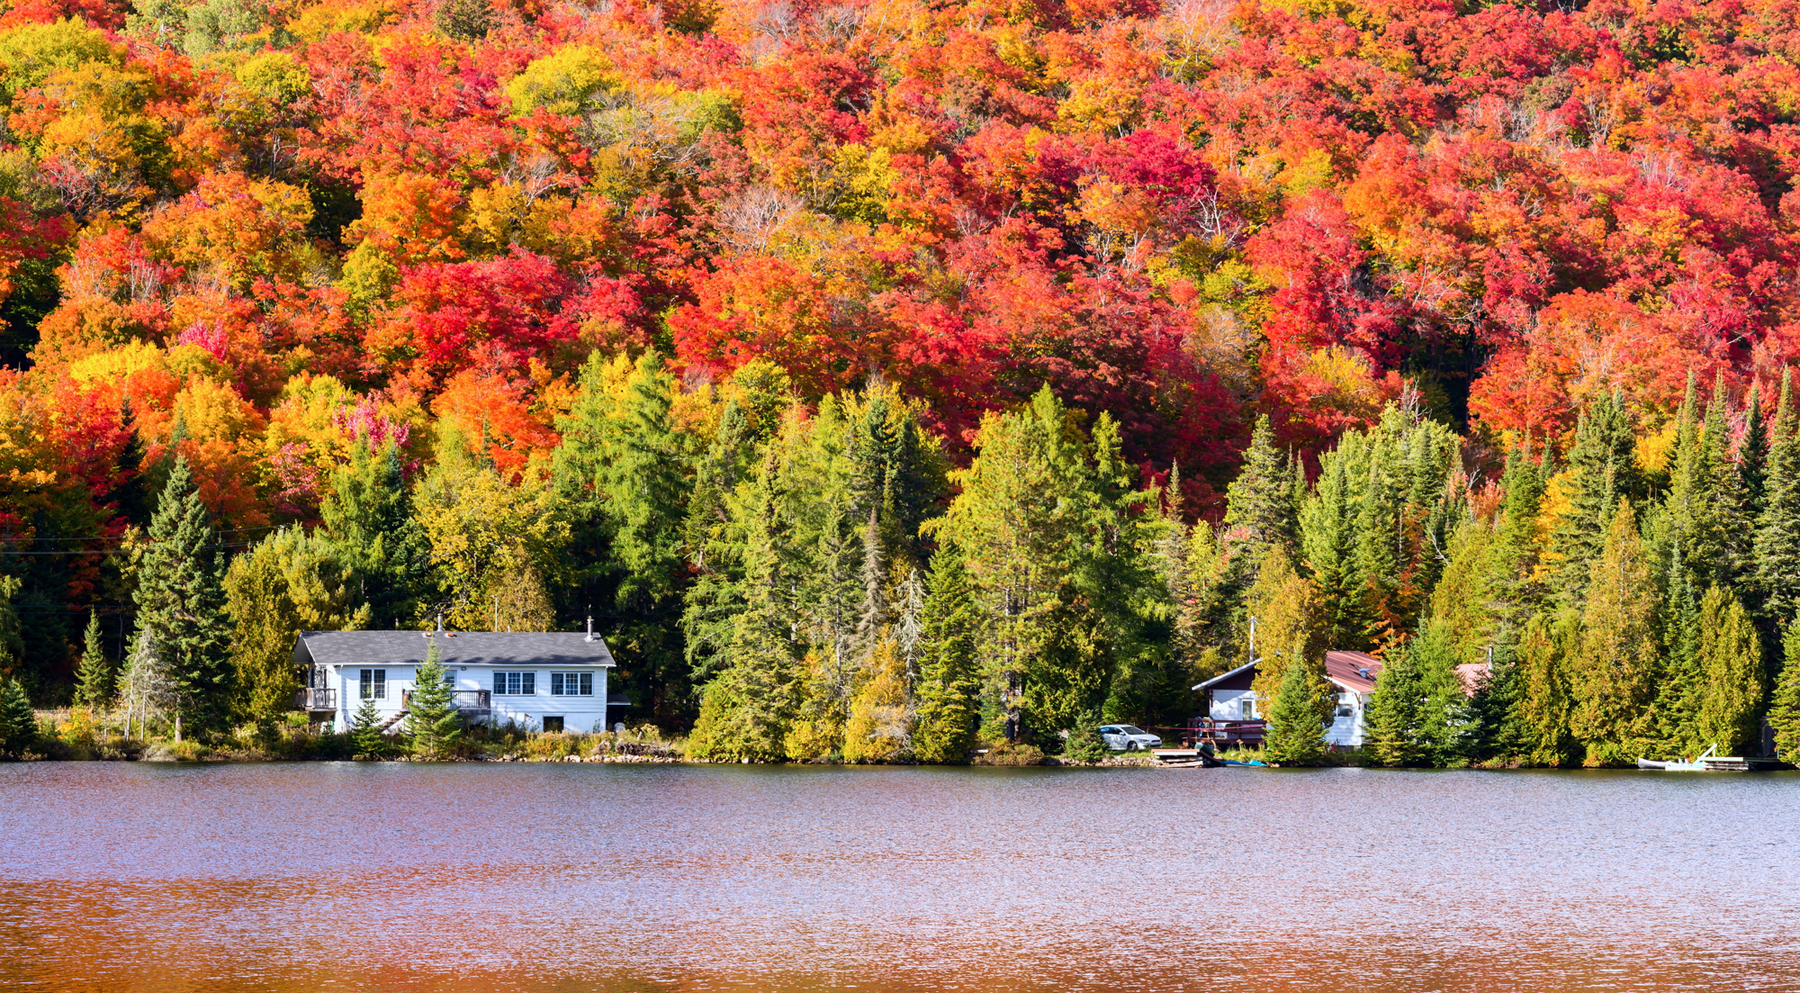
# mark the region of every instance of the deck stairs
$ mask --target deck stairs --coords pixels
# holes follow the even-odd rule
[[[402,709],[382,723],[378,729],[380,733],[386,734],[397,725],[404,721],[410,712],[408,709]]]

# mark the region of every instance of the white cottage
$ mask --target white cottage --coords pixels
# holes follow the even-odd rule
[[[364,699],[373,700],[385,724],[392,727],[406,715],[417,672],[433,643],[453,683],[455,704],[470,723],[514,724],[548,732],[606,730],[609,707],[617,711],[630,704],[623,696],[608,696],[608,672],[615,663],[603,639],[590,633],[432,632],[408,631],[308,631],[299,634],[293,655],[305,687],[297,694],[296,707],[318,720],[346,729]]]
[[[1366,653],[1351,651],[1328,651],[1325,656],[1326,675],[1337,694],[1332,724],[1324,733],[1325,740],[1334,747],[1352,748],[1361,746],[1364,732],[1363,715],[1372,696],[1382,663]],[[1265,703],[1251,687],[1257,673],[1257,662],[1252,662],[1192,687],[1196,691],[1204,691],[1208,698],[1208,715],[1213,721],[1226,722],[1260,721],[1266,719]]]

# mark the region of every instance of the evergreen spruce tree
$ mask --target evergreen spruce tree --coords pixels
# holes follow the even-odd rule
[[[1604,547],[1609,526],[1622,499],[1635,497],[1641,488],[1632,425],[1621,392],[1615,391],[1611,396],[1593,403],[1578,421],[1575,443],[1569,454],[1569,466],[1575,475],[1569,508],[1553,535],[1553,547],[1562,560],[1555,578],[1556,591],[1564,604],[1580,604],[1591,576],[1591,566]]]
[[[1753,566],[1752,519],[1746,516],[1741,470],[1734,456],[1732,441],[1732,426],[1723,371],[1717,376],[1708,409],[1704,442],[1710,509],[1705,522],[1710,529],[1709,541],[1694,554],[1711,556],[1703,563],[1691,563],[1697,567],[1711,567],[1703,575],[1706,584],[1735,584],[1740,573]]]
[[[388,751],[389,743],[381,728],[381,719],[373,697],[364,699],[358,709],[353,715],[348,730],[354,756],[360,759],[379,759],[384,757]]]
[[[1098,730],[1102,720],[1097,712],[1087,711],[1081,714],[1073,727],[1069,729],[1067,738],[1063,744],[1062,754],[1067,759],[1078,762],[1091,763],[1098,762],[1108,757],[1108,749]]]
[[[136,570],[139,631],[149,632],[165,661],[174,686],[173,706],[177,741],[187,732],[206,732],[222,728],[228,719],[232,671],[228,661],[229,628],[215,547],[216,537],[194,484],[185,457],[176,458],[149,531],[149,547]]]
[[[1455,667],[1458,662],[1451,625],[1434,620],[1403,649],[1391,653],[1378,678],[1376,691],[1365,715],[1365,748],[1384,766],[1423,764],[1441,767],[1455,764],[1465,756],[1465,735],[1468,727],[1467,702]]]
[[[420,612],[420,598],[428,594],[431,570],[429,540],[414,516],[411,492],[406,482],[401,450],[391,438],[375,448],[373,439],[364,434],[353,444],[349,461],[333,474],[331,489],[319,508],[324,529],[336,551],[333,557],[353,570],[354,603],[369,606],[368,626],[382,630],[414,621]]]
[[[1561,766],[1574,759],[1577,746],[1570,728],[1571,696],[1568,671],[1580,640],[1580,615],[1570,610],[1557,615],[1538,614],[1528,622],[1520,642],[1517,677],[1520,683],[1514,721],[1520,746],[1517,756],[1526,765]]]
[[[619,684],[659,722],[677,722],[686,712],[688,689],[686,667],[671,664],[681,658],[679,614],[682,579],[682,535],[689,510],[685,507],[687,459],[672,414],[676,387],[659,354],[649,351],[636,362],[619,403],[618,415],[604,423],[596,473],[608,538],[603,566],[615,582],[610,641],[619,660]]]
[[[1783,663],[1778,676],[1768,717],[1768,721],[1774,733],[1776,753],[1786,763],[1800,765],[1800,624],[1790,623],[1783,633]]]
[[[912,751],[920,762],[936,764],[965,764],[975,743],[978,710],[977,695],[980,687],[977,652],[981,614],[968,580],[961,555],[953,545],[946,545],[932,559],[922,623],[921,656]]]
[[[1512,649],[1496,645],[1493,662],[1479,680],[1468,703],[1469,729],[1468,757],[1472,762],[1483,763],[1513,764],[1523,760],[1530,750],[1529,740],[1520,712],[1522,683],[1520,667]]]
[[[15,678],[0,679],[0,755],[18,760],[37,743],[37,723],[23,682]]]
[[[1740,755],[1755,752],[1765,689],[1759,638],[1743,605],[1725,589],[1714,586],[1702,599],[1696,659],[1699,676],[1691,732],[1685,751],[1694,754],[1715,743],[1723,753]]]
[[[1763,508],[1756,525],[1754,552],[1756,581],[1765,620],[1789,623],[1800,611],[1800,439],[1791,392],[1791,372],[1784,371],[1769,457]]]
[[[1327,644],[1336,649],[1363,649],[1368,624],[1363,614],[1365,579],[1357,554],[1357,502],[1353,497],[1349,472],[1353,454],[1347,450],[1357,446],[1355,436],[1347,436],[1337,450],[1321,457],[1321,472],[1315,492],[1303,503],[1300,521],[1302,550],[1309,573],[1317,590],[1321,613],[1320,622]]]
[[[1269,712],[1264,746],[1265,756],[1271,763],[1283,766],[1317,765],[1325,755],[1324,727],[1330,704],[1323,680],[1307,665],[1289,665]]]
[[[1744,414],[1744,431],[1738,447],[1737,465],[1745,519],[1752,524],[1759,519],[1765,503],[1770,443],[1769,425],[1763,413],[1760,383],[1753,382],[1746,398]]]
[[[114,666],[103,650],[97,612],[90,609],[90,619],[84,635],[84,647],[77,676],[78,681],[75,699],[77,704],[95,710],[105,709],[114,697]]]
[[[1701,636],[1701,607],[1688,571],[1677,546],[1672,550],[1662,620],[1663,658],[1655,708],[1656,736],[1665,746],[1678,752],[1686,751],[1694,735],[1694,723],[1701,678],[1699,656]]]
[[[409,695],[407,725],[413,755],[428,761],[439,761],[449,758],[462,733],[462,719],[456,705],[448,671],[441,663],[437,640],[434,635],[425,659],[415,672],[414,687]]]
[[[704,686],[698,720],[690,737],[690,751],[699,758],[774,761],[785,757],[787,735],[793,715],[796,672],[791,592],[796,576],[793,564],[793,524],[786,512],[782,462],[776,445],[770,444],[758,471],[750,482],[738,513],[744,533],[737,555],[743,572],[735,591],[741,605],[730,617],[731,635],[723,653],[726,664]]]
[[[1295,546],[1298,532],[1293,496],[1292,477],[1287,461],[1276,447],[1272,425],[1266,414],[1257,419],[1240,473],[1228,489],[1225,519],[1231,543],[1244,547],[1242,560],[1246,569],[1253,573],[1268,549],[1274,546],[1291,549]]]
[[[1423,756],[1418,738],[1421,704],[1424,694],[1417,658],[1412,651],[1403,650],[1394,653],[1383,665],[1376,682],[1376,688],[1365,712],[1363,747],[1376,764],[1386,766],[1405,766],[1419,763]]]
[[[1586,588],[1579,646],[1568,667],[1572,706],[1569,727],[1587,749],[1587,764],[1612,764],[1635,760],[1653,745],[1651,703],[1657,688],[1660,648],[1656,636],[1657,598],[1630,501],[1623,500],[1607,531],[1603,553],[1591,564],[1591,579]]]

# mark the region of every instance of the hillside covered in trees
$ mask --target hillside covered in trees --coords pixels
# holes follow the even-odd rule
[[[109,664],[154,658],[197,727],[274,718],[292,683],[282,663],[296,628],[346,625],[571,628],[594,616],[639,712],[721,755],[955,758],[970,725],[1044,740],[1092,716],[1157,723],[1191,715],[1187,685],[1244,657],[1247,617],[1295,659],[1329,647],[1377,650],[1414,690],[1383,704],[1377,746],[1395,761],[1613,762],[1649,744],[1744,741],[1783,692],[1782,637],[1800,601],[1800,464],[1783,376],[1798,354],[1800,15],[1776,2],[1477,4],[1079,0],[1008,3],[410,0],[5,0],[0,38],[0,663],[41,703],[111,699]],[[1443,673],[1492,652],[1496,676],[1470,709],[1451,697]]]

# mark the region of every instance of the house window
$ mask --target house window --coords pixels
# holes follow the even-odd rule
[[[593,676],[592,672],[572,673],[559,673],[551,673],[550,691],[552,696],[593,696]]]
[[[495,672],[493,692],[496,695],[535,695],[535,672]]]
[[[1243,720],[1256,720],[1256,707],[1255,700],[1247,697],[1240,700],[1240,715]]]
[[[1338,694],[1336,708],[1336,717],[1347,718],[1354,715],[1354,698],[1350,693]]]
[[[365,700],[372,699],[386,699],[386,669],[361,669],[360,674],[360,698]]]
[[[543,719],[543,733],[556,733],[561,734],[564,730],[564,718],[561,716],[545,716]]]

